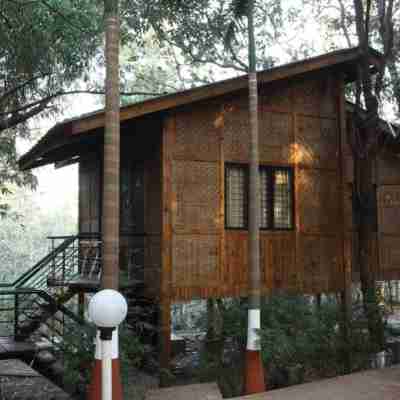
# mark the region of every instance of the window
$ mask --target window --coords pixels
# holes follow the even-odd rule
[[[272,230],[289,229],[293,229],[293,175],[292,168],[260,166],[260,228]],[[226,228],[247,229],[247,219],[248,169],[248,165],[226,164]]]
[[[243,228],[247,226],[247,169],[239,165],[231,165],[226,168],[226,225],[231,228]]]

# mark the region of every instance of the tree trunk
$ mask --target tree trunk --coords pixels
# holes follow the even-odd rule
[[[104,140],[103,187],[102,232],[102,287],[118,290],[119,286],[119,186],[120,160],[120,134],[119,111],[120,104],[119,93],[119,31],[118,0],[104,0],[105,14],[106,48],[105,52],[106,68],[106,91],[105,122]]]
[[[249,219],[248,242],[249,265],[248,288],[249,295],[248,302],[248,319],[247,334],[245,384],[245,393],[247,394],[265,391],[264,374],[261,357],[261,349],[259,337],[256,331],[261,328],[260,304],[261,300],[260,293],[260,247],[259,238],[260,216],[259,181],[259,155],[258,132],[258,98],[257,89],[256,56],[253,15],[254,9],[254,0],[248,1],[248,37],[249,47],[248,51],[249,61],[249,72],[248,76],[249,94],[249,114],[250,136],[250,168],[249,191]]]
[[[363,301],[364,311],[368,321],[368,326],[371,340],[377,351],[383,350],[384,342],[384,338],[383,325],[380,311],[377,302],[375,286],[375,271],[371,268],[373,265],[372,255],[370,251],[371,245],[371,241],[376,237],[377,231],[377,209],[376,188],[373,182],[373,172],[374,157],[369,156],[364,158],[360,157],[356,157],[355,162],[355,168],[356,178],[355,183],[357,187],[358,201],[357,207],[358,219],[358,246],[357,261],[359,265],[361,286],[363,297]]]
[[[353,153],[355,168],[355,190],[357,205],[356,211],[358,218],[358,250],[356,262],[358,263],[363,297],[364,312],[368,320],[368,325],[371,342],[379,352],[384,346],[383,323],[377,303],[375,288],[375,271],[370,270],[370,244],[376,235],[377,230],[376,189],[373,177],[373,166],[380,148],[378,142],[378,102],[373,90],[369,59],[369,19],[371,0],[367,1],[365,14],[362,0],[354,0],[357,33],[360,47],[363,56],[360,61],[358,75],[356,119],[356,127],[358,135],[357,147]],[[361,89],[365,102],[366,114],[364,118],[359,115],[361,106],[360,105]]]

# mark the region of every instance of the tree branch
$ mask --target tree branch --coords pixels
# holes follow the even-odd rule
[[[63,91],[57,92],[44,98],[25,105],[18,108],[0,113],[0,116],[4,116],[21,112],[37,106],[44,103],[48,104],[48,103],[56,98],[69,95],[80,94],[105,95],[105,91],[95,90],[73,90],[69,91]],[[151,92],[142,92],[139,91],[135,92],[121,92],[121,95],[126,96],[144,95],[153,96],[160,96],[168,94],[168,92],[157,93]]]
[[[36,115],[37,115],[46,109],[48,104],[50,101],[49,99],[48,102],[42,102],[44,103],[38,105],[32,109],[28,111],[23,114],[15,113],[10,117],[4,120],[0,120],[0,131],[2,131],[9,128],[17,125],[26,121],[30,118]]]
[[[38,79],[43,78],[50,75],[49,73],[45,73],[47,74],[43,74],[37,75],[27,80],[20,84],[9,89],[2,93],[1,94],[0,99],[0,103],[4,101],[7,97],[9,97],[26,86]]]
[[[343,3],[343,0],[338,0],[339,5],[340,7],[341,23],[341,27],[346,40],[349,47],[352,47],[352,43],[350,37],[346,24],[346,10]]]

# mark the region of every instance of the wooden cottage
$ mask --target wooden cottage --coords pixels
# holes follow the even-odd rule
[[[129,276],[135,275],[135,268],[141,264],[147,292],[161,306],[165,343],[169,340],[170,303],[198,298],[240,296],[247,292],[247,198],[249,146],[247,75],[202,87],[148,100],[121,108],[121,269]],[[352,110],[345,100],[344,85],[354,80],[360,56],[359,48],[352,48],[289,64],[258,73],[259,87],[259,130],[261,197],[261,233],[260,237],[262,284],[265,292],[280,290],[307,293],[336,292],[344,290],[358,272],[352,270],[351,255],[355,245],[352,211],[352,155],[346,140],[348,129],[352,129]],[[52,163],[58,166],[79,162],[79,234],[101,234],[102,157],[104,116],[102,111],[56,124],[19,162],[24,170]],[[379,221],[377,235],[371,238],[371,268],[379,278],[398,278],[400,269],[400,178],[397,148],[395,144],[376,163],[377,200],[379,205]],[[371,58],[371,69],[379,62],[379,54]]]

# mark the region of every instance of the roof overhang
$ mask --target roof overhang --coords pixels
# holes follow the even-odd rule
[[[19,159],[19,167],[24,170],[55,162],[62,161],[66,158],[77,159],[74,149],[86,143],[90,143],[90,139],[83,140],[81,134],[90,132],[99,135],[103,131],[106,113],[102,110],[97,112],[85,115],[59,123],[49,130],[39,142],[28,152]],[[160,97],[154,98],[122,107],[120,111],[120,119],[121,123],[146,115],[169,110],[174,108],[236,92],[247,88],[248,84],[247,74],[239,77]],[[343,72],[347,81],[355,81],[357,65],[362,56],[361,50],[356,47],[351,49],[340,50],[304,60],[287,64],[257,73],[258,81],[260,85],[276,81],[293,78],[327,68],[338,69]],[[381,55],[371,48],[370,55],[370,64],[372,69],[378,68],[381,61]],[[57,151],[62,148],[70,148],[70,152]]]

